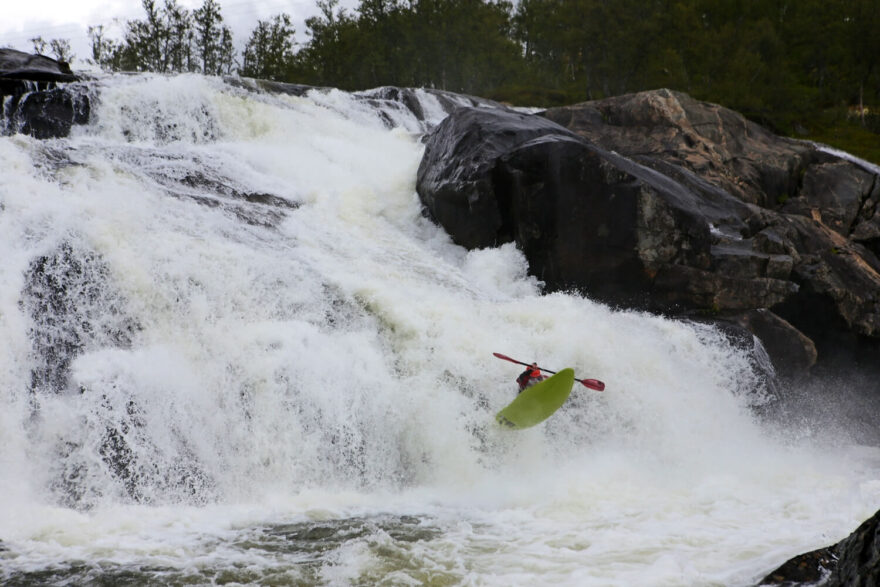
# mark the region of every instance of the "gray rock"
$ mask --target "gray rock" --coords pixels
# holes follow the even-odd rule
[[[732,111],[664,89],[550,110],[538,116],[497,109],[464,109],[455,111],[428,136],[416,186],[427,211],[462,247],[481,248],[514,241],[527,257],[531,273],[543,281],[549,291],[573,289],[610,304],[667,313],[694,311],[715,316],[768,310],[795,332],[793,357],[774,357],[789,372],[804,369],[831,356],[851,356],[860,364],[880,364],[880,262],[876,253],[880,240],[880,180],[871,168],[823,151],[811,143],[776,136]]]
[[[0,52],[0,79],[26,80],[40,82],[68,82],[77,81],[78,77],[73,74],[69,64],[38,54],[30,54],[10,48],[2,48]]]

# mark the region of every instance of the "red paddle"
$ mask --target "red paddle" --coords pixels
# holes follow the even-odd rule
[[[605,385],[602,381],[595,379],[576,379],[574,380],[579,382],[586,387],[598,391],[602,391],[605,389]],[[492,354],[497,358],[528,367],[531,365],[511,358],[500,353],[496,352]],[[554,374],[557,372],[538,367],[539,370],[549,373]]]

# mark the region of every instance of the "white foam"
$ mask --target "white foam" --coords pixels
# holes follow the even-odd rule
[[[467,253],[421,215],[413,181],[422,151],[411,127],[388,129],[381,115],[343,92],[316,93],[305,98],[253,94],[196,76],[104,78],[93,124],[67,140],[40,142],[18,136],[0,138],[0,256],[0,426],[0,538],[10,550],[4,561],[20,571],[78,560],[124,565],[280,568],[280,560],[260,550],[233,547],[253,526],[390,512],[424,517],[441,530],[437,538],[408,546],[378,532],[327,554],[318,573],[327,582],[344,582],[386,571],[402,583],[417,576],[413,568],[431,568],[462,583],[606,585],[746,584],[792,555],[838,541],[873,511],[880,493],[875,452],[782,444],[756,422],[749,408],[760,381],[749,360],[711,329],[606,307],[574,295],[543,295],[514,246]],[[33,421],[29,402],[32,317],[20,302],[30,264],[64,241],[100,256],[122,311],[136,323],[129,345],[115,346],[95,337],[71,363],[68,389],[38,396],[39,416]],[[569,403],[546,424],[517,434],[497,428],[492,415],[514,397],[518,366],[492,358],[493,351],[607,382],[603,394],[576,386]],[[268,210],[221,192],[228,187],[239,193],[270,194],[293,205],[265,225],[245,219]],[[130,468],[114,469],[107,454],[108,430],[116,430],[130,453]],[[83,511],[59,507],[60,479],[73,475]]]

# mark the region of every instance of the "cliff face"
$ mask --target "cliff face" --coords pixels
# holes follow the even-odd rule
[[[778,137],[732,111],[664,89],[555,109],[534,116],[505,110],[465,109],[454,112],[429,135],[418,178],[418,193],[429,212],[459,244],[475,249],[513,241],[525,253],[532,273],[544,281],[548,290],[575,289],[606,303],[670,314],[687,314],[729,322],[760,336],[782,374],[804,374],[815,361],[843,357],[862,364],[880,364],[880,182],[877,169],[842,157],[809,143]]]

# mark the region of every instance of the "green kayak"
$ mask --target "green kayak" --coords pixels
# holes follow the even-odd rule
[[[528,388],[522,392],[507,406],[496,415],[496,419],[501,425],[514,429],[522,429],[534,426],[542,422],[548,418],[564,404],[571,392],[574,381],[574,370],[566,368],[549,378]]]

